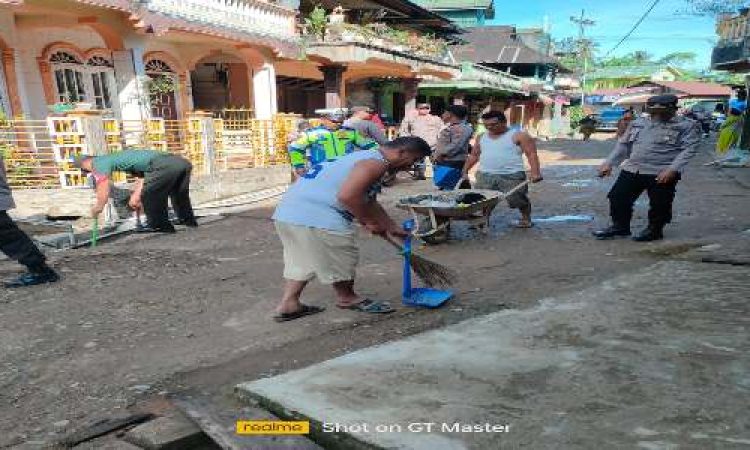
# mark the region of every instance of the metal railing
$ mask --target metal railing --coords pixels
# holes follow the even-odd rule
[[[52,188],[59,187],[58,165],[56,164],[46,121],[22,120],[5,120],[0,122],[0,151],[4,160],[8,184],[14,188]]]
[[[158,13],[194,22],[231,29],[242,32],[288,38],[294,37],[296,33],[295,23],[296,11],[267,2],[256,0],[147,0],[143,2],[148,9]]]
[[[117,151],[123,148],[138,148],[158,150],[180,155],[191,161],[196,174],[204,173],[207,167],[225,170],[288,164],[287,148],[289,136],[296,128],[299,116],[280,114],[269,120],[248,119],[238,120],[209,119],[213,125],[210,137],[190,119],[176,120],[150,119],[146,121],[118,121],[111,119],[105,120],[105,144],[109,151]],[[49,123],[45,121],[19,120],[0,121],[0,151],[5,162],[8,183],[15,189],[81,187],[86,185],[86,179],[70,163],[73,153],[85,147],[86,138],[65,134],[52,137]],[[124,174],[116,174],[115,181],[125,180]],[[66,153],[55,158],[55,151]],[[210,146],[212,152],[205,151]]]

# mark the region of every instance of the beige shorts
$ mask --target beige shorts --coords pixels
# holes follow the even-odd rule
[[[359,257],[359,251],[354,233],[342,233],[281,222],[275,222],[275,226],[283,246],[284,278],[299,281],[308,281],[316,277],[322,284],[332,284],[337,282],[354,280],[356,268]]]

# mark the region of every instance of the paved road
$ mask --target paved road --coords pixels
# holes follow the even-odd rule
[[[52,262],[63,271],[64,280],[56,285],[0,294],[0,446],[27,440],[48,440],[73,427],[120,412],[148,406],[149,399],[181,389],[201,390],[209,395],[226,396],[237,383],[306,366],[361,348],[509,308],[523,309],[537,306],[539,299],[591,287],[614,276],[635,272],[678,251],[693,239],[727,235],[750,228],[750,209],[745,207],[747,190],[723,173],[696,163],[679,188],[675,222],[668,230],[666,244],[641,246],[628,241],[592,242],[589,229],[606,221],[605,193],[611,180],[594,179],[593,165],[608,152],[611,142],[593,141],[585,143],[564,140],[542,143],[546,181],[533,187],[534,216],[544,218],[570,214],[595,216],[592,222],[542,222],[532,230],[516,230],[509,225],[516,215],[505,207],[497,209],[489,239],[458,227],[455,242],[423,250],[432,258],[454,265],[461,274],[458,300],[439,311],[400,310],[391,316],[376,318],[333,309],[329,289],[313,285],[305,301],[330,307],[326,313],[281,326],[269,319],[278,297],[281,271],[280,248],[269,219],[272,203],[174,236],[126,238],[104,246],[55,255]],[[359,287],[369,296],[395,301],[399,300],[400,260],[387,245],[372,238],[364,240]],[[401,195],[429,189],[429,185],[405,182],[390,190],[384,201],[390,204]],[[1,262],[0,276],[11,276],[18,269],[9,262]],[[640,203],[635,219],[643,225],[646,210]]]

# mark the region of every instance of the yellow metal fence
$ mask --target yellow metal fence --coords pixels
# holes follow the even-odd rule
[[[169,120],[156,118],[143,121],[119,121],[115,119],[104,119],[104,149],[89,149],[81,131],[65,121],[6,120],[0,122],[0,150],[5,161],[8,183],[15,189],[78,187],[84,186],[86,180],[70,163],[73,156],[80,153],[89,154],[109,153],[126,148],[144,148],[160,150],[180,155],[190,160],[194,166],[194,173],[203,173],[206,163],[206,132],[195,119]],[[218,170],[227,170],[288,164],[287,148],[289,136],[296,128],[298,116],[280,114],[269,120],[262,120],[246,118],[212,119],[213,133],[209,138],[213,149],[214,167]],[[117,181],[124,181],[124,176],[118,174]]]
[[[8,183],[15,188],[44,188],[59,187],[58,166],[55,161],[46,121],[11,121],[5,120],[0,122],[0,150],[5,164]]]

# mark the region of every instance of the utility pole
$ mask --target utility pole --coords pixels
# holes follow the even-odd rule
[[[585,17],[585,10],[582,9],[580,17],[572,16],[570,18],[571,22],[577,24],[579,28],[579,35],[578,42],[579,50],[583,59],[583,69],[581,79],[581,106],[584,107],[585,103],[585,87],[588,58],[588,54],[590,50],[591,46],[585,38],[585,27],[591,26],[595,25],[595,21]]]

